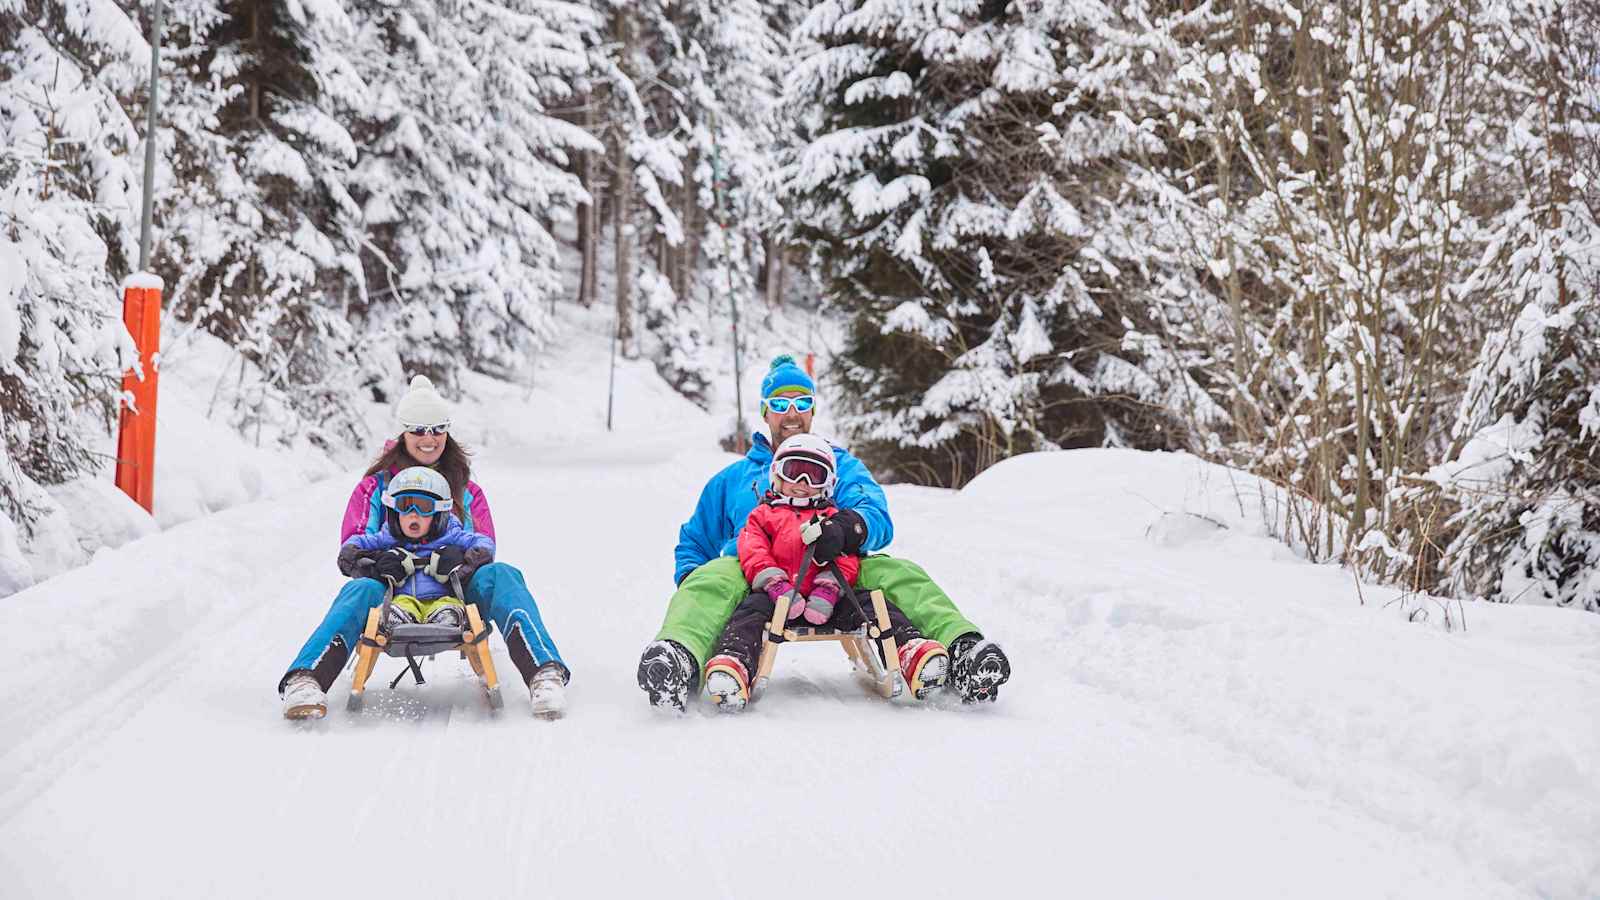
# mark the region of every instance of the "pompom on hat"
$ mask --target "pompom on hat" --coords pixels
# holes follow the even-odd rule
[[[796,362],[792,355],[782,354],[772,360],[768,372],[762,381],[760,399],[764,401],[782,392],[799,390],[815,396],[815,385],[813,379]]]
[[[448,404],[434,386],[430,379],[423,375],[416,375],[412,379],[406,392],[400,400],[397,409],[397,418],[403,430],[418,426],[442,425],[450,424],[450,410]]]

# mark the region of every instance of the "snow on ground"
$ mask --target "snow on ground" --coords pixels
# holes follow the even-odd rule
[[[9,621],[32,626],[0,661],[13,701],[0,707],[0,861],[8,897],[281,897],[374,891],[420,897],[480,891],[496,896],[802,897],[840,888],[923,896],[1262,897],[1594,897],[1600,884],[1600,617],[1544,607],[1466,607],[1467,630],[1409,621],[1389,591],[1366,586],[1363,606],[1347,571],[1304,563],[1260,531],[1243,481],[1183,456],[1095,450],[1024,457],[994,468],[961,492],[891,486],[898,553],[920,561],[1011,654],[1016,674],[994,707],[887,705],[851,679],[842,654],[827,645],[786,648],[769,693],[744,716],[656,714],[634,684],[637,655],[657,627],[671,588],[672,543],[704,480],[730,458],[713,447],[724,417],[703,414],[665,388],[642,360],[620,365],[614,432],[604,431],[606,366],[602,323],[586,317],[525,388],[477,380],[457,421],[494,507],[503,558],[522,567],[574,673],[567,719],[537,722],[512,684],[503,713],[490,717],[458,659],[433,660],[427,687],[385,688],[399,666],[381,661],[364,715],[343,712],[348,676],[334,689],[330,718],[305,728],[282,721],[274,684],[341,584],[333,563],[338,516],[357,472],[153,533],[6,600]],[[497,642],[500,672],[515,672]]]

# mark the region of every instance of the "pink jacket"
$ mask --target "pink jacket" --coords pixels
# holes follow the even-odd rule
[[[385,511],[381,499],[386,480],[400,470],[394,469],[389,472],[364,478],[352,493],[342,520],[340,539],[341,545],[354,534],[376,534],[383,525]],[[481,488],[469,479],[465,492],[465,516],[459,509],[455,513],[462,521],[462,526],[466,531],[481,533],[495,540],[494,525],[489,506]]]

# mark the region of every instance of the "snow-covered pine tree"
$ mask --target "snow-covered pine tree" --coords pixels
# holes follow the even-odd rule
[[[1539,1],[1499,4],[1491,44],[1501,49],[1496,112],[1511,125],[1490,152],[1517,200],[1497,221],[1489,252],[1505,302],[1487,308],[1505,319],[1487,336],[1470,375],[1454,432],[1456,454],[1429,476],[1456,505],[1455,534],[1443,563],[1445,583],[1457,591],[1504,602],[1547,603],[1600,611],[1600,220],[1600,10],[1594,5]]]
[[[665,378],[689,398],[705,403],[712,372],[726,364],[711,355],[710,320],[753,289],[760,219],[754,214],[766,208],[763,178],[770,168],[777,71],[781,64],[776,28],[789,10],[744,0],[728,4],[697,2],[606,3],[594,4],[607,23],[599,36],[586,89],[607,153],[603,183],[617,278],[615,300],[625,352],[648,355]]]
[[[508,377],[526,364],[528,350],[549,336],[547,303],[560,288],[557,245],[545,226],[548,219],[567,215],[584,195],[576,176],[564,170],[574,151],[602,149],[582,129],[549,115],[551,101],[565,102],[586,64],[583,37],[597,25],[594,15],[578,4],[508,0],[460,5],[427,0],[402,0],[355,7],[356,45],[373,49],[355,59],[360,76],[370,87],[367,106],[351,111],[360,159],[348,182],[368,233],[363,255],[369,294],[349,310],[369,336],[386,332],[397,341],[375,341],[411,371],[425,371],[448,384],[459,364]]]
[[[1122,161],[1151,139],[1118,108],[1117,96],[1153,90],[1124,54],[1101,54],[1102,32],[1121,26],[1108,5],[948,0],[911,6],[880,0],[815,4],[800,33],[805,45],[787,86],[787,100],[801,118],[801,141],[783,171],[790,235],[810,247],[827,299],[852,317],[850,343],[837,363],[845,425],[875,469],[920,481],[957,486],[997,460],[1026,450],[1085,445],[1167,446],[1175,419],[1161,405],[1171,397],[1173,368],[1139,298],[1161,279],[1134,238],[1143,230],[1118,210],[1138,203],[1135,183],[1121,179]]]
[[[169,108],[172,178],[158,193],[160,246],[152,261],[167,280],[172,313],[230,343],[254,369],[254,382],[235,398],[233,422],[242,429],[269,420],[286,440],[300,436],[326,446],[347,446],[360,441],[361,430],[350,404],[362,367],[345,305],[366,292],[359,255],[363,240],[359,208],[345,187],[358,153],[340,111],[366,107],[367,86],[353,69],[353,26],[337,0],[305,0],[289,4],[253,0],[235,5],[195,2],[176,4],[168,34],[173,102]]]
[[[113,3],[9,2],[0,5],[0,311],[0,595],[27,583],[27,574],[5,570],[18,558],[17,541],[26,543],[39,517],[54,506],[41,487],[96,471],[104,460],[93,451],[114,420],[123,362],[132,360],[132,345],[121,322],[117,277],[136,263],[138,181],[128,162],[139,137],[122,101],[142,89],[141,61],[147,66],[149,50],[138,24]]]
[[[730,315],[734,306],[743,318],[751,315],[748,299],[755,296],[761,232],[770,226],[775,212],[770,175],[782,113],[778,83],[782,59],[779,32],[791,10],[787,4],[764,4],[746,0],[679,3],[668,20],[673,50],[664,62],[663,75],[681,100],[677,113],[687,152],[683,182],[674,192],[684,236],[676,248],[664,239],[658,244],[657,263],[670,292],[658,289],[643,307],[658,371],[688,397],[704,404],[715,373],[731,367],[730,348],[716,340],[722,329],[709,330],[706,325]]]

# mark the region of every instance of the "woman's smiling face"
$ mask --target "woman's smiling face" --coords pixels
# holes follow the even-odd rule
[[[443,454],[447,438],[447,434],[418,434],[407,430],[403,435],[404,445],[408,454],[420,465],[431,466],[437,462]]]

